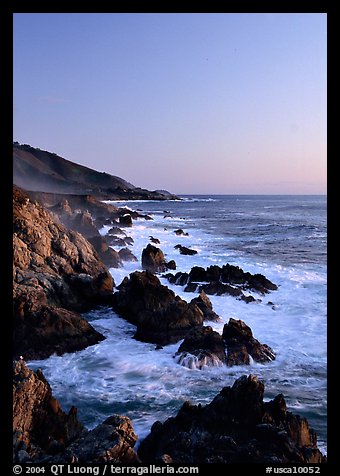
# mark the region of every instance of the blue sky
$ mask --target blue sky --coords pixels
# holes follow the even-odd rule
[[[327,15],[318,13],[282,14],[251,13],[137,14],[56,14],[14,14],[14,140],[56,153],[74,162],[119,176],[138,186],[150,189],[167,189],[174,193],[259,194],[326,194],[326,112],[326,49]]]

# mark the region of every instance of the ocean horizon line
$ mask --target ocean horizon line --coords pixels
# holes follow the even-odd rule
[[[180,196],[217,196],[224,197],[228,196],[232,197],[239,196],[248,197],[246,196],[257,197],[311,197],[315,196],[320,197],[326,197],[328,193],[322,194],[283,194],[285,193],[277,194],[266,194],[244,193],[224,193],[226,194],[220,193],[174,193],[175,195]]]

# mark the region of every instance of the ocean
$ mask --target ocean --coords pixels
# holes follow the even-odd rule
[[[139,260],[135,263],[125,263],[124,268],[110,269],[117,286],[128,273],[141,269],[141,255],[151,236],[158,238],[168,261],[174,259],[177,264],[177,271],[189,271],[194,266],[222,265],[229,263],[252,273],[261,273],[278,285],[278,289],[264,296],[251,292],[260,302],[245,303],[232,296],[209,296],[215,311],[223,319],[218,323],[206,322],[221,334],[224,325],[230,318],[241,319],[251,327],[255,338],[273,348],[276,353],[276,360],[270,363],[231,367],[209,367],[202,370],[180,366],[173,357],[181,342],[155,351],[155,345],[133,340],[135,327],[118,316],[109,308],[102,308],[84,314],[93,326],[106,336],[106,340],[79,352],[51,357],[45,360],[27,362],[31,368],[42,370],[65,411],[75,404],[80,420],[91,429],[113,413],[129,416],[140,441],[148,434],[153,423],[175,415],[185,400],[195,403],[209,403],[223,387],[231,385],[241,375],[255,374],[264,381],[266,402],[281,392],[285,396],[288,410],[306,417],[318,436],[318,447],[327,453],[327,319],[327,252],[326,243],[327,235],[327,196],[186,196],[178,201],[153,201],[111,202],[117,205],[149,214],[154,220],[135,219],[133,227],[124,229],[134,240],[131,250]],[[164,278],[160,278],[162,282],[188,302],[198,294],[184,292],[184,287],[172,285]],[[195,256],[182,255],[174,247],[177,243],[199,251]],[[177,236],[174,231],[181,227],[189,236]],[[106,226],[99,231],[104,235],[110,227]]]

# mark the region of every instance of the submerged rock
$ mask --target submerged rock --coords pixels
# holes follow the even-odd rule
[[[179,244],[177,246],[176,244],[174,248],[179,250],[180,252],[180,254],[187,255],[194,255],[198,253],[197,251],[186,247]]]
[[[183,236],[189,236],[189,233],[188,232],[184,232],[183,229],[178,229],[173,232],[178,236],[182,235]]]
[[[277,464],[294,463],[298,464],[325,463],[326,459],[317,447],[316,434],[309,426],[306,419],[288,412],[282,395],[267,403],[263,403],[264,385],[255,375],[241,376],[231,387],[226,387],[207,405],[194,405],[186,401],[175,417],[171,417],[163,423],[158,421],[153,424],[150,434],[142,441],[138,449],[138,454],[143,463],[146,464],[161,460],[164,454],[174,463],[186,465],[208,463],[256,463]]]
[[[203,321],[203,313],[195,304],[189,303],[183,300],[167,287],[162,285],[157,277],[148,271],[140,272],[137,271],[130,274],[130,278],[125,278],[122,283],[118,286],[118,291],[113,296],[113,310],[129,321],[137,326],[135,338],[139,340],[153,343],[163,345],[176,342],[184,337],[191,328],[202,325]]]

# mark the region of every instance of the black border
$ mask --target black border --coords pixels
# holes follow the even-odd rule
[[[221,3],[217,6],[209,5],[211,12],[204,11],[196,4],[196,11],[182,3],[171,3],[171,9],[163,4],[164,11],[143,5],[143,12],[131,4],[132,11],[117,2],[112,5],[114,11],[108,11],[108,2],[96,2],[91,10],[74,5],[70,2],[48,2],[42,6],[39,2],[25,1],[0,2],[1,83],[0,108],[3,119],[0,129],[2,137],[1,148],[3,169],[1,174],[2,224],[0,236],[1,264],[0,270],[2,317],[2,340],[0,344],[1,358],[1,376],[0,408],[2,414],[0,418],[0,436],[1,465],[9,468],[8,474],[12,474],[12,394],[11,390],[12,372],[12,329],[10,324],[12,309],[12,234],[11,230],[12,206],[12,153],[13,131],[13,14],[18,13],[160,13],[168,14],[175,13],[323,13],[327,15],[327,74],[328,92],[327,99],[328,119],[327,140],[331,150],[335,150],[335,128],[338,121],[335,96],[337,77],[335,71],[337,48],[339,41],[336,34],[339,29],[336,13],[337,2],[328,0],[285,0],[236,2],[224,5],[226,11],[221,12]],[[328,418],[328,463],[320,469],[324,475],[328,466],[336,461],[336,445],[334,437],[337,429],[335,415],[332,409],[337,406],[336,395],[333,362],[338,362],[334,352],[335,342],[334,335],[329,328],[337,320],[337,315],[332,312],[335,306],[330,306],[331,312],[328,321],[328,412],[333,416]],[[328,212],[328,252],[331,253],[336,234],[334,217],[336,210],[332,201],[336,196],[331,178],[337,175],[328,173]],[[334,280],[328,284],[328,300],[336,295]],[[334,260],[328,260],[328,276],[332,275]],[[258,465],[259,474],[264,474],[264,467]],[[328,161],[328,167],[335,163],[336,157]],[[217,465],[216,470],[223,470],[225,465]],[[234,474],[235,467],[231,468],[231,473]],[[242,465],[240,469],[248,467],[248,465]],[[329,158],[333,152],[328,152]],[[204,472],[204,467],[200,473]]]

